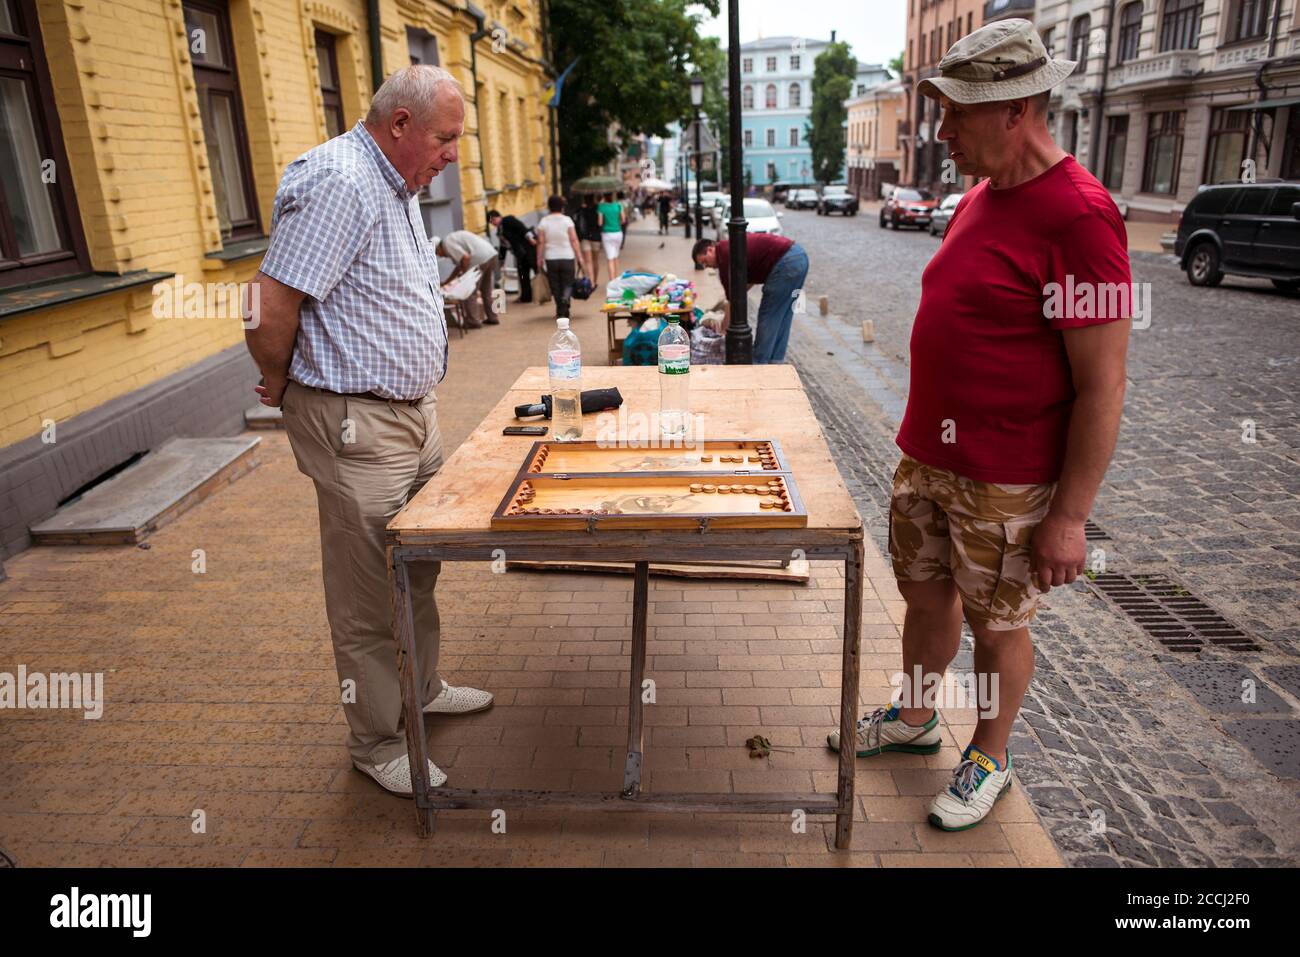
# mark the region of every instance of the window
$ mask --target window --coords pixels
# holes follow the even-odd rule
[[[775,84],[768,84],[765,88],[765,107],[769,109],[775,109],[777,106],[777,88]]]
[[[776,162],[768,162],[766,165],[766,174],[768,182],[773,182],[778,178]],[[746,213],[747,219],[751,214],[747,208]]]
[[[913,49],[913,40],[909,37],[908,44],[907,61],[909,68],[915,67],[916,66]]]
[[[224,3],[186,0],[183,9],[217,211],[223,241],[257,234],[260,230],[252,179],[229,21]]]
[[[1054,29],[1049,27],[1041,33],[1041,39],[1049,57],[1054,56],[1053,43],[1053,39]]]
[[[1078,62],[1073,73],[1078,74],[1086,72],[1090,39],[1091,21],[1090,15],[1085,14],[1075,18],[1071,25],[1069,58]]]
[[[966,30],[966,34],[972,33],[973,13],[968,12],[967,17]]]
[[[798,147],[800,144],[800,130],[796,127],[789,130],[789,138],[788,142],[790,147]]]
[[[1270,0],[1233,0],[1231,15],[1227,37],[1228,42],[1265,36],[1268,19]]]
[[[768,128],[765,132],[765,145],[768,147],[776,147],[776,130],[773,128]]]
[[[1164,52],[1172,50],[1195,49],[1199,39],[1203,0],[1166,0],[1161,25],[1159,51]]]
[[[768,56],[766,59],[766,72],[775,72],[777,69],[777,58],[774,56]]]
[[[745,85],[742,90],[742,109],[754,109],[754,91],[753,87],[749,85]]]
[[[1278,187],[1274,192],[1265,215],[1281,217],[1291,217],[1293,204],[1300,202],[1300,187],[1285,185]]]
[[[45,60],[33,0],[0,0],[0,288],[90,271]]]
[[[1111,191],[1119,191],[1122,187],[1125,157],[1127,145],[1129,118],[1127,114],[1107,118],[1106,154],[1103,183]]]
[[[1206,167],[1203,181],[1207,183],[1240,182],[1242,173],[1242,163],[1245,158],[1249,133],[1249,111],[1222,109],[1212,109],[1206,156]]]
[[[753,129],[743,129],[743,145],[746,147],[753,147]]]
[[[332,138],[341,134],[345,128],[339,84],[335,36],[318,29],[315,32],[315,44],[327,137]]]
[[[798,82],[790,85],[788,93],[788,105],[792,108],[796,108],[801,106],[801,86]]]
[[[1240,190],[1238,203],[1231,211],[1233,215],[1263,215],[1268,206],[1268,201],[1273,191],[1267,188],[1253,187]]]
[[[742,58],[742,73],[753,73],[753,61],[751,57]]]
[[[1148,125],[1142,190],[1147,193],[1174,194],[1178,187],[1178,170],[1182,153],[1185,110],[1148,114]]]
[[[801,58],[799,55],[792,55],[789,59],[789,70],[793,72],[800,70]]]
[[[1140,40],[1143,6],[1141,0],[1136,0],[1124,6],[1121,12],[1118,45],[1118,63],[1124,63],[1137,58]]]

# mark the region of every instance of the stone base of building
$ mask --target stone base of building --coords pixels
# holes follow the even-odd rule
[[[0,560],[30,546],[29,526],[51,515],[65,499],[95,479],[174,436],[217,436],[237,434],[244,428],[244,412],[256,397],[253,390],[260,377],[258,372],[242,342],[159,381],[112,400],[84,414],[56,424],[52,443],[36,435],[0,450]]]

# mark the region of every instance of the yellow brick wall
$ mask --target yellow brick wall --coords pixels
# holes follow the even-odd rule
[[[180,274],[188,282],[240,282],[253,277],[257,257],[228,264],[204,256],[222,245],[180,0],[36,0],[58,115],[71,169],[58,174],[71,175],[93,270],[112,273],[145,270]],[[0,448],[38,433],[44,419],[64,420],[180,370],[243,340],[243,329],[236,319],[154,319],[152,291],[145,287],[16,316],[0,324]],[[469,99],[459,170],[466,228],[482,232],[488,205],[519,215],[543,206],[550,174],[545,98],[538,2],[530,0],[484,4],[490,35],[478,41],[479,90],[472,84],[469,36],[476,27],[462,0],[380,0],[384,75],[408,63],[406,26],[424,28],[438,39],[440,61],[459,78]],[[231,0],[229,10],[258,206],[264,231],[269,227],[273,198],[283,167],[326,137],[312,34],[316,26],[336,35],[345,124],[353,125],[368,107],[371,87],[365,0]],[[513,154],[516,179],[483,180],[486,153],[489,178]],[[516,112],[502,124],[493,111],[504,90]],[[477,92],[483,105],[483,144],[473,100]],[[521,187],[495,196],[484,193],[509,181]],[[538,156],[548,157],[545,178],[535,167]],[[516,39],[528,45],[522,56],[511,43]],[[513,147],[500,143],[504,125]]]

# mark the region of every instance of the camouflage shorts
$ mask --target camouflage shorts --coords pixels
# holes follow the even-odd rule
[[[1034,530],[1046,514],[1057,484],[1007,485],[975,481],[904,455],[894,475],[890,517],[889,545],[895,577],[901,582],[954,580],[968,621],[997,631],[1024,627],[1034,616],[1040,592],[1030,573],[1030,544]]]

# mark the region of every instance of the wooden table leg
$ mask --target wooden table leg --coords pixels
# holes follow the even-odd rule
[[[429,788],[426,745],[421,701],[416,682],[418,670],[415,652],[413,619],[408,570],[405,562],[391,546],[387,548],[390,582],[392,586],[393,616],[398,668],[403,701],[403,711],[415,801],[417,833],[420,838],[427,838],[432,834],[434,826],[434,809],[420,807],[420,798],[426,795]]]
[[[853,543],[853,552],[845,561],[845,590],[840,742],[837,793],[840,809],[836,815],[836,834],[835,845],[837,849],[848,849],[851,845],[854,810],[856,747],[856,721],[859,705],[860,645],[864,551],[863,541]]]
[[[634,572],[631,664],[630,669],[628,742],[622,796],[631,797],[639,794],[643,759],[643,718],[642,687],[645,669],[647,636],[649,563],[645,561],[636,561]]]

